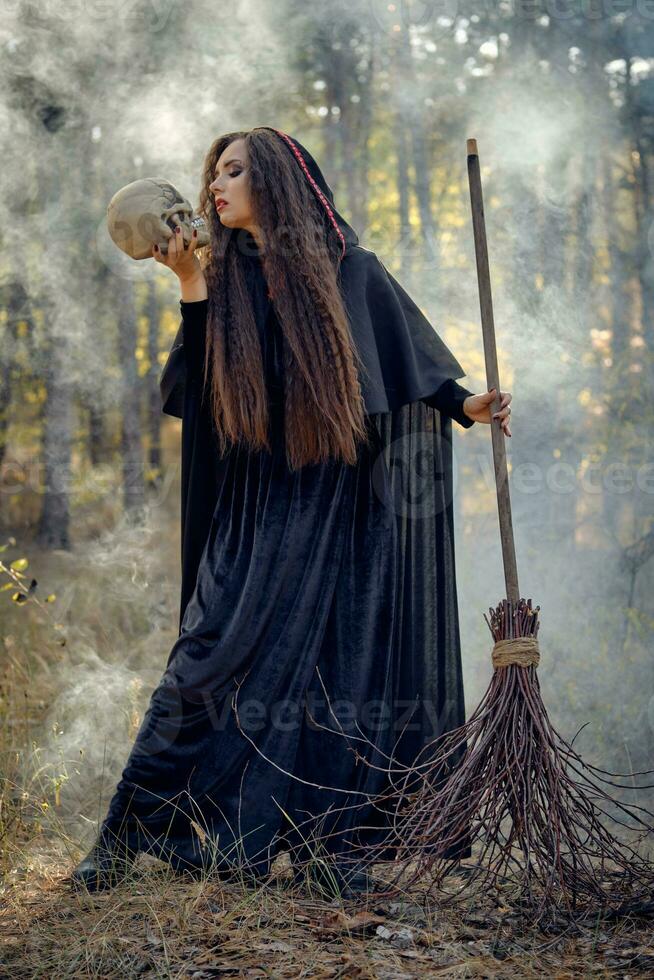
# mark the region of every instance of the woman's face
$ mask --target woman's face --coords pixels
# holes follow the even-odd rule
[[[251,209],[249,189],[249,176],[247,151],[245,141],[241,138],[234,141],[224,149],[216,164],[214,179],[208,187],[214,198],[214,207],[222,198],[227,204],[215,208],[222,224],[231,228],[245,228],[254,234],[254,220]]]

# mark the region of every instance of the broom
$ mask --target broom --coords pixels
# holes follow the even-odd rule
[[[404,886],[428,873],[437,887],[454,871],[466,871],[459,893],[468,894],[474,880],[484,888],[500,890],[502,903],[517,904],[537,920],[558,916],[653,910],[654,865],[636,849],[653,829],[650,811],[611,796],[610,787],[633,788],[607,778],[640,776],[644,773],[615,774],[585,763],[572,746],[552,726],[542,699],[537,673],[539,655],[539,607],[520,597],[513,535],[504,433],[499,419],[490,419],[506,596],[485,618],[495,643],[492,651],[493,675],[483,699],[466,724],[430,742],[407,772],[394,822],[399,843],[395,864],[402,869],[414,865]],[[495,339],[477,140],[467,140],[467,156],[487,382],[498,393],[492,412],[499,410],[501,398]],[[620,842],[609,829],[610,825],[628,829],[632,843]],[[472,844],[476,864],[460,865],[456,854],[468,853]]]

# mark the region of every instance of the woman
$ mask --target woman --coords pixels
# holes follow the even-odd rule
[[[264,878],[277,851],[288,848],[297,869],[319,853],[341,893],[369,887],[366,864],[393,855],[380,799],[428,741],[464,721],[453,543],[451,423],[490,422],[495,391],[476,395],[455,382],[465,372],[408,295],[335,209],[331,190],[314,159],[297,140],[269,126],[218,137],[207,153],[200,207],[212,234],[201,261],[179,227],[171,234],[166,255],[155,245],[152,255],[180,278],[182,322],[160,380],[164,412],[182,418],[182,589],[179,632],[92,850],[73,872],[73,885],[108,888],[125,874],[140,849],[189,871],[210,867],[227,876],[244,870],[255,879]],[[501,392],[497,419],[508,436],[511,393]]]

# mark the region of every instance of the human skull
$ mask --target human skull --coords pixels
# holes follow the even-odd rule
[[[197,247],[209,244],[209,232],[203,218],[195,214],[192,206],[168,180],[158,177],[137,179],[126,185],[114,194],[107,207],[107,222],[109,234],[116,245],[131,258],[140,259],[152,257],[152,246],[156,243],[164,255],[168,252],[167,243],[176,226],[173,215],[179,219],[185,247],[191,240],[193,229],[198,230]]]

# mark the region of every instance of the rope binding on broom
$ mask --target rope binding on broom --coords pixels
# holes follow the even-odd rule
[[[538,638],[526,636],[522,637],[502,639],[495,642],[492,652],[492,660],[494,668],[504,667],[515,664],[525,667],[532,666],[538,666],[540,658]]]

